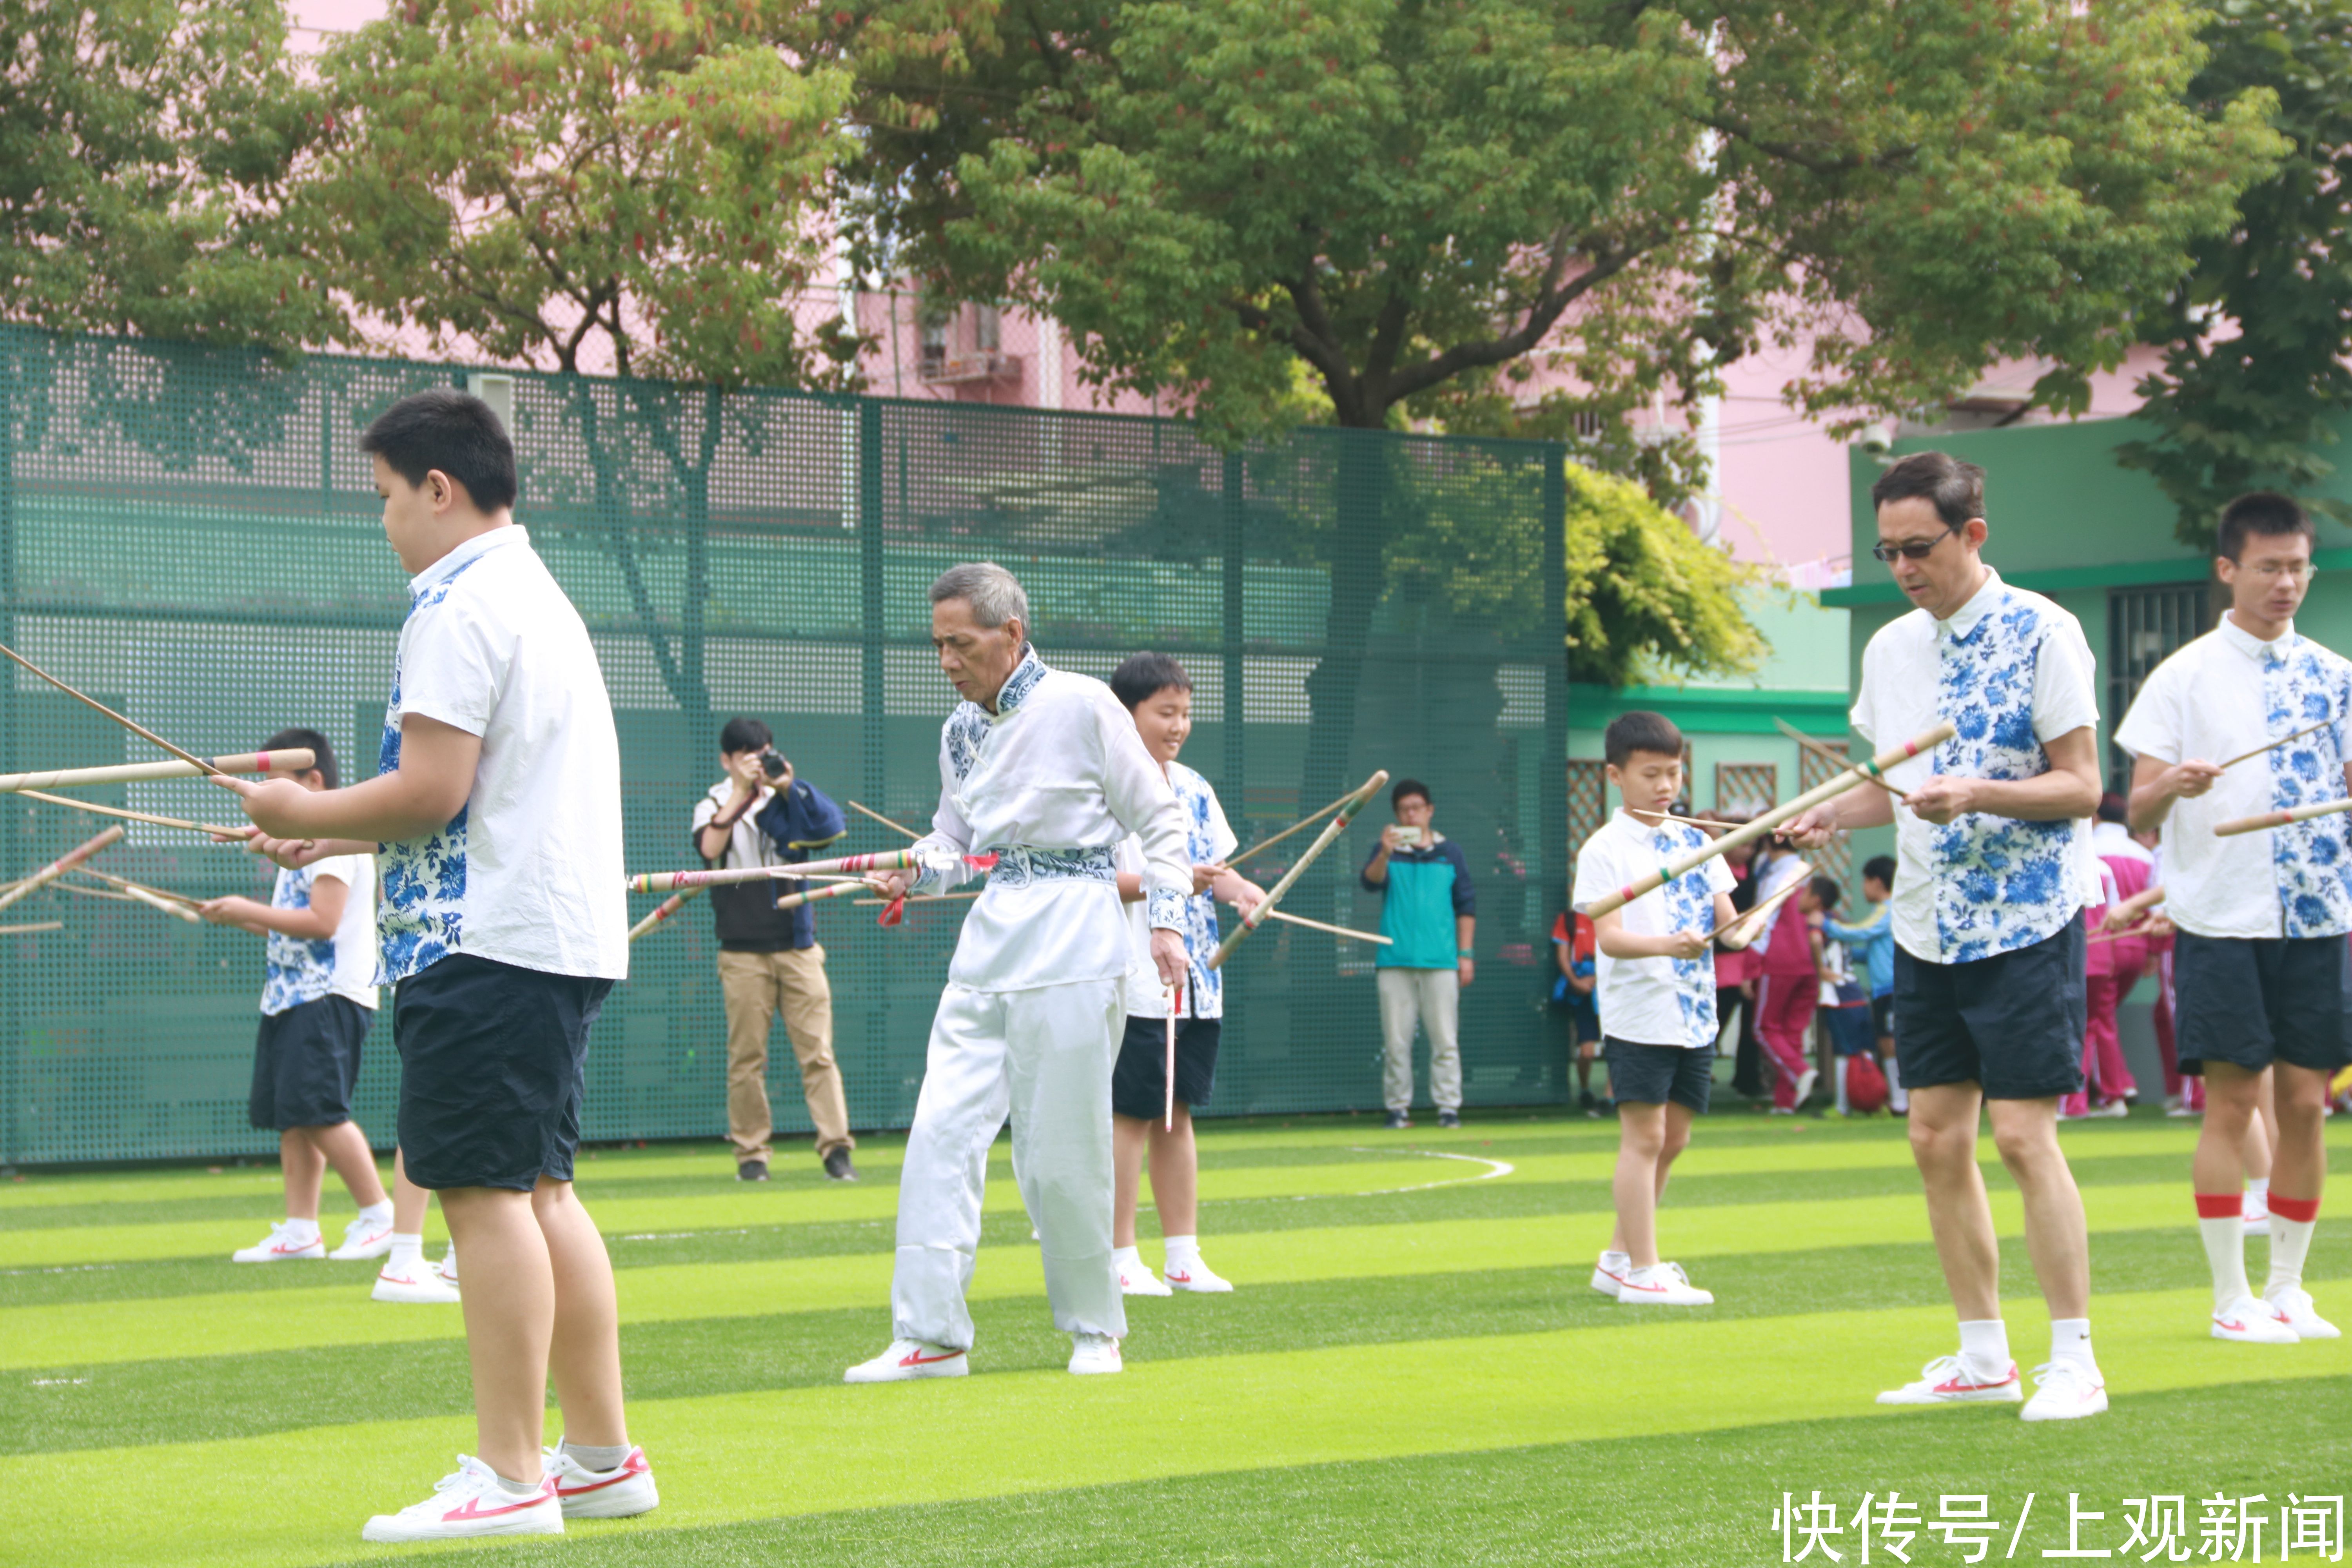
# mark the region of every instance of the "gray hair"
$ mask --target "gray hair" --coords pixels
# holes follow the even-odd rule
[[[953,598],[968,602],[974,620],[982,626],[994,628],[1017,618],[1026,630],[1031,625],[1028,601],[1024,587],[1007,569],[992,562],[958,563],[940,574],[929,589],[929,601],[935,605]]]

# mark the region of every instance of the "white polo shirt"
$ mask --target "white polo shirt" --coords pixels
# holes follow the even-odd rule
[[[2227,770],[2205,795],[2174,801],[2161,827],[2167,912],[2180,929],[2206,938],[2334,937],[2352,931],[2352,816],[2331,816],[2255,833],[2216,838],[2210,829],[2221,821],[2346,797],[2346,720],[2352,715],[2352,662],[2289,629],[2266,644],[2225,616],[2218,628],[2179,649],[2149,674],[2114,737],[2119,747],[2168,764],[2192,759],[2221,763],[2326,719],[2330,726]]]
[[[308,941],[274,931],[267,934],[265,944],[265,985],[260,1007],[263,1014],[270,1016],[330,994],[341,995],[371,1011],[379,1005],[373,977],[377,964],[374,858],[367,854],[329,857],[299,869],[279,868],[275,881],[271,907],[285,910],[309,909],[315,882],[322,878],[341,881],[348,891],[343,910],[332,936]]]
[[[2019,781],[2050,771],[2043,742],[2098,721],[2094,658],[2076,618],[2042,595],[2008,586],[1989,568],[1983,586],[1947,621],[1916,608],[1881,628],[1867,646],[1852,724],[1877,750],[1902,743],[1948,719],[1958,728],[1956,739],[1888,770],[1887,781],[1906,791],[1936,774]],[[1943,964],[1977,961],[2047,940],[2098,895],[2089,818],[2032,823],[1985,813],[1966,814],[1945,826],[1931,825],[1896,803],[1895,813],[1899,868],[1891,901],[1895,939],[1913,957]]]
[[[415,713],[480,736],[483,745],[472,791],[459,814],[436,833],[382,847],[381,984],[393,984],[456,952],[545,973],[619,980],[627,974],[627,920],[617,736],[597,656],[583,621],[517,524],[471,538],[411,581],[412,609],[401,631],[380,757],[381,773],[400,767],[402,716]]]
[[[1596,992],[1603,1036],[1631,1043],[1694,1048],[1713,1045],[1718,1031],[1712,953],[1695,959],[1666,958],[1616,959],[1596,947]],[[1706,840],[1700,829],[1669,823],[1649,825],[1621,810],[1585,843],[1578,855],[1571,903],[1580,906],[1612,893]],[[1716,895],[1731,891],[1737,880],[1720,856],[1622,906],[1622,929],[1630,935],[1654,936],[1689,931],[1705,933],[1715,929]]]

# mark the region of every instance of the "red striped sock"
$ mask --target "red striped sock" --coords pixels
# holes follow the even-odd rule
[[[2243,1199],[2242,1194],[2211,1194],[2200,1193],[2194,1195],[2200,1219],[2210,1219],[2239,1216],[2242,1214]],[[2275,1213],[2276,1200],[2273,1200]]]
[[[2275,1215],[2292,1221],[2307,1224],[2315,1221],[2320,1201],[2317,1197],[2307,1199],[2291,1198],[2273,1194],[2269,1200],[2270,1210]],[[2200,1197],[2200,1212],[2204,1199]]]

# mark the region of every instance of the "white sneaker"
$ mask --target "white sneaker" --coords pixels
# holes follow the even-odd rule
[[[243,1263],[265,1263],[288,1260],[324,1260],[328,1255],[322,1238],[315,1231],[310,1232],[307,1241],[298,1239],[291,1228],[292,1221],[282,1221],[271,1224],[269,1234],[261,1243],[233,1252],[233,1261]]]
[[[347,1224],[343,1243],[327,1255],[331,1259],[343,1261],[373,1259],[386,1255],[392,1247],[393,1222],[390,1218],[376,1219],[362,1215]]]
[[[374,1301],[399,1304],[455,1304],[462,1300],[457,1288],[444,1280],[421,1257],[397,1264],[388,1263],[381,1269],[370,1294]]]
[[[2279,1286],[2265,1291],[2263,1300],[2276,1317],[2284,1321],[2301,1340],[2340,1338],[2340,1330],[2317,1315],[2310,1294],[2299,1286]]]
[[[2249,1236],[2269,1236],[2270,1232],[2270,1213],[2266,1194],[2251,1191],[2245,1193],[2242,1202],[2243,1233]]]
[[[2126,1118],[2131,1106],[2125,1100],[2118,1098],[2092,1108],[2086,1113],[2087,1118],[2094,1119]]]
[[[2021,1413],[2021,1418],[2028,1422],[2081,1418],[2106,1412],[2108,1402],[2103,1378],[2094,1370],[2069,1359],[2037,1366],[2034,1375],[2036,1391]]]
[[[1131,1262],[1122,1260],[1117,1265],[1119,1287],[1124,1295],[1167,1297],[1172,1294],[1171,1289],[1151,1271],[1148,1266],[1139,1258]]]
[[[1626,1276],[1616,1298],[1620,1304],[1637,1305],[1691,1306],[1714,1304],[1715,1299],[1710,1292],[1692,1286],[1679,1263],[1664,1261],[1652,1267],[1633,1268]]]
[[[2002,1378],[1987,1383],[1966,1370],[1958,1355],[1945,1355],[1925,1364],[1920,1379],[1898,1388],[1879,1393],[1875,1402],[1884,1405],[1934,1405],[1976,1401],[2017,1402],[2024,1398],[2018,1367],[2011,1362]]]
[[[1165,1275],[1166,1284],[1173,1289],[1202,1293],[1225,1293],[1234,1290],[1233,1285],[1209,1269],[1197,1255],[1178,1265],[1170,1265]]]
[[[396,1542],[516,1534],[562,1534],[564,1528],[554,1477],[544,1477],[538,1491],[524,1499],[506,1493],[493,1471],[475,1457],[460,1455],[458,1470],[436,1483],[434,1496],[392,1515],[373,1516],[362,1529],[363,1540],[379,1542]]]
[[[1123,1363],[1118,1340],[1108,1335],[1079,1332],[1072,1334],[1073,1352],[1067,1367],[1070,1373],[1083,1375],[1123,1373]]]
[[[1797,1079],[1794,1089],[1794,1097],[1791,1110],[1801,1107],[1806,1103],[1820,1078],[1818,1069],[1807,1068]]]
[[[1597,1262],[1590,1284],[1593,1290],[1612,1300],[1616,1299],[1626,1276],[1630,1271],[1630,1263],[1612,1268],[1608,1260],[1609,1255],[1604,1253]]]
[[[969,1369],[967,1352],[917,1341],[898,1339],[880,1355],[845,1370],[845,1383],[866,1384],[967,1375]]]
[[[453,1241],[445,1249],[445,1254],[436,1270],[437,1277],[449,1286],[456,1287],[458,1283],[457,1263]]]
[[[2166,1117],[2169,1119],[2187,1119],[2201,1116],[2201,1111],[2182,1101],[2168,1098],[2165,1111]]]
[[[2284,1316],[2268,1303],[2249,1296],[2241,1297],[2227,1308],[2212,1313],[2210,1337],[2227,1342],[2264,1344],[2296,1344],[2301,1338]]]
[[[564,1519],[618,1519],[646,1513],[658,1505],[656,1488],[642,1447],[632,1447],[621,1465],[604,1472],[590,1471],[559,1447],[545,1450],[544,1473],[554,1484]]]

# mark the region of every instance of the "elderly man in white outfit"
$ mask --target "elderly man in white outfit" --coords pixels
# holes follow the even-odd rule
[[[1117,887],[1114,850],[1131,833],[1142,843],[1152,958],[1163,980],[1179,983],[1188,972],[1181,925],[1192,885],[1181,808],[1124,708],[1101,681],[1047,668],[1026,644],[1028,608],[1021,584],[1000,565],[954,566],[932,585],[933,637],[943,671],[963,699],[942,729],[940,799],[930,833],[916,846],[926,868],[912,879],[895,873],[874,879],[887,893],[942,890],[967,875],[966,856],[996,856],[986,889],[966,915],[935,1022],[901,1177],[892,1300],[894,1341],[884,1353],[847,1370],[853,1384],[965,1374],[974,1331],[964,1296],[976,1263],[988,1149],[1011,1114],[1015,1178],[1038,1232],[1055,1324],[1073,1336],[1072,1373],[1118,1373],[1126,1319],[1113,1260],[1110,1080],[1124,1019],[1122,986],[1132,942]]]

